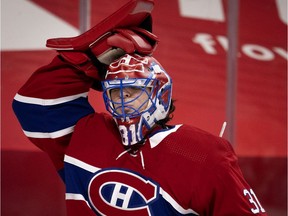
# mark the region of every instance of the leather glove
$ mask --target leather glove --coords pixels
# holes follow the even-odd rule
[[[106,70],[110,63],[121,56],[125,54],[137,53],[141,55],[151,55],[155,49],[159,41],[157,36],[146,30],[138,27],[134,27],[129,29],[116,29],[112,31],[107,33],[94,41],[87,49],[79,50],[57,50],[60,55],[64,60],[83,72],[88,76],[96,80],[101,81],[105,76]]]

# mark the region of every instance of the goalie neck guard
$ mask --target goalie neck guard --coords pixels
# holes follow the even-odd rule
[[[149,132],[157,122],[166,118],[169,112],[171,102],[172,86],[172,80],[157,60],[150,56],[141,56],[137,54],[127,54],[116,60],[110,64],[104,81],[102,81],[104,103],[106,107],[107,111],[111,113],[115,120],[122,138],[122,142],[124,146],[128,146],[143,142]]]

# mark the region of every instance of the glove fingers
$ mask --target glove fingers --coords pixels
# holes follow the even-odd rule
[[[133,53],[135,51],[135,47],[133,41],[130,40],[126,37],[120,34],[114,34],[114,35],[109,37],[107,40],[107,44],[112,47],[117,47],[122,49],[127,53]]]

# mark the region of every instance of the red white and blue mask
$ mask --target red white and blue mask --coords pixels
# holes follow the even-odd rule
[[[104,81],[102,81],[104,101],[107,111],[111,113],[117,123],[121,136],[123,145],[130,146],[142,142],[148,133],[158,121],[166,118],[168,114],[171,102],[172,86],[172,80],[157,60],[150,56],[142,56],[135,54],[126,54],[110,64]]]

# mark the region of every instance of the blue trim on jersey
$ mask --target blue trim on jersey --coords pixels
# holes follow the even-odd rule
[[[85,116],[94,112],[94,110],[89,103],[87,98],[80,97],[80,98],[65,103],[54,105],[48,106],[44,106],[32,104],[28,104],[14,100],[12,105],[15,113],[24,131],[37,132],[44,132],[48,133],[53,132],[67,128],[75,125],[78,120]]]

